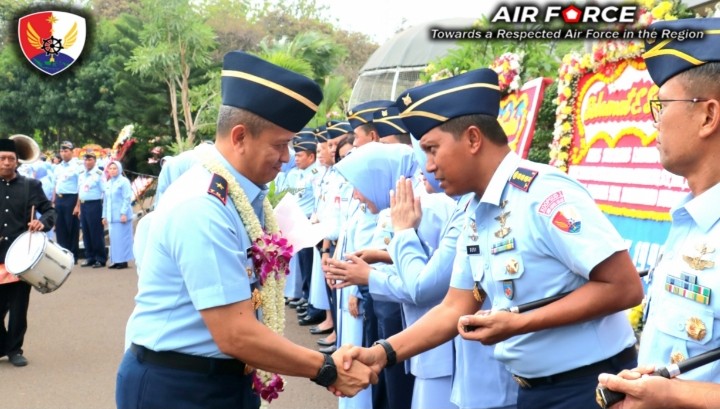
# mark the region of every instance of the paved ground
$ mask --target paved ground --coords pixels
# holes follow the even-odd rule
[[[50,294],[41,294],[33,290],[30,303],[29,326],[24,349],[30,364],[23,368],[15,368],[4,358],[0,358],[0,409],[114,409],[115,374],[122,355],[125,324],[134,305],[133,298],[136,292],[136,274],[134,269],[117,270],[84,268],[77,266],[61,288]],[[280,409],[333,409],[337,407],[337,399],[305,378],[287,378],[286,390],[270,407]],[[316,337],[310,336],[306,328],[297,326],[294,311],[288,309],[286,334],[291,340],[314,349]]]

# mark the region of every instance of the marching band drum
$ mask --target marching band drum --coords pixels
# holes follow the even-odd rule
[[[41,293],[49,293],[60,287],[68,277],[74,264],[73,254],[47,238],[46,234],[42,232],[24,232],[11,245],[7,253],[5,266],[8,272],[31,285]]]

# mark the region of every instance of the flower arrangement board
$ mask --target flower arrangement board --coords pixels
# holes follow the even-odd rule
[[[500,108],[498,120],[508,137],[509,146],[523,158],[527,158],[530,148],[536,124],[537,117],[542,103],[545,88],[552,80],[544,78],[537,78],[526,83],[518,90],[505,95],[500,102]]]

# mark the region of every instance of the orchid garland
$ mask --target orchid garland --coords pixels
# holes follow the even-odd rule
[[[292,245],[281,234],[270,203],[266,196],[263,202],[263,209],[265,224],[264,231],[245,193],[236,180],[219,161],[213,159],[208,155],[203,160],[203,166],[211,172],[223,177],[228,183],[228,194],[234,204],[252,242],[251,253],[260,284],[262,289],[253,295],[254,304],[259,305],[262,309],[262,318],[265,325],[277,334],[283,335],[285,321],[284,294],[285,278],[289,271],[289,261],[292,255]],[[284,391],[284,380],[280,375],[257,369],[253,376],[253,389],[262,399],[268,403],[277,398],[280,392]]]

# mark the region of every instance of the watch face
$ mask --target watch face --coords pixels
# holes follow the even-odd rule
[[[337,369],[335,365],[334,361],[331,356],[327,355],[325,357],[325,361],[319,372],[317,377],[313,381],[322,386],[328,387],[336,382],[337,376]]]

